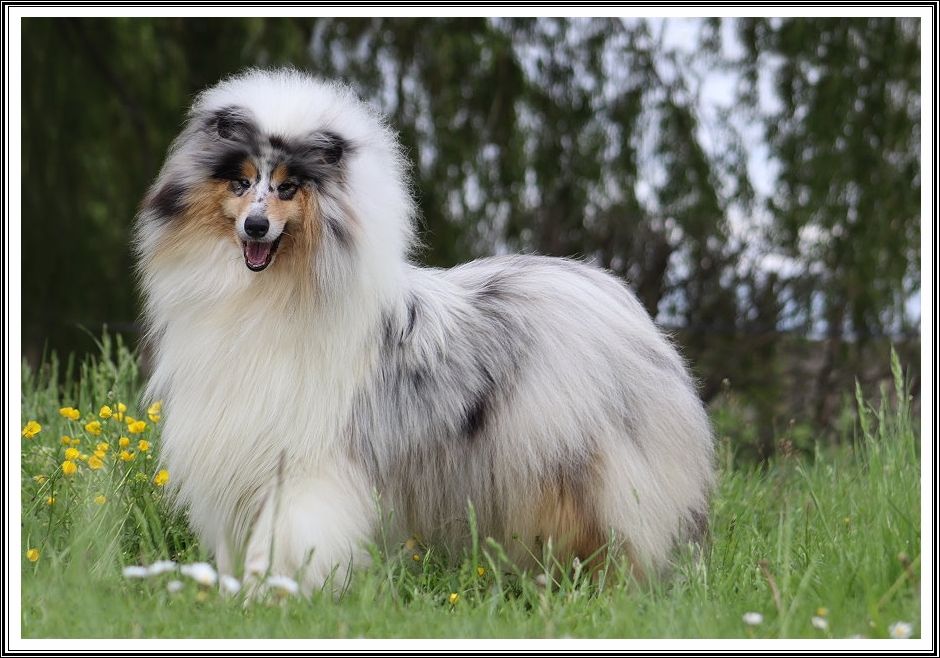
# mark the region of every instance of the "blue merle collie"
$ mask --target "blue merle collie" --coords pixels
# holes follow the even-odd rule
[[[597,559],[614,548],[641,575],[667,568],[674,546],[699,539],[706,526],[708,496],[713,483],[713,442],[707,417],[683,361],[624,283],[602,270],[574,260],[533,256],[488,257],[450,269],[424,269],[408,260],[415,238],[415,205],[409,189],[408,166],[393,130],[346,87],[291,70],[249,70],[200,93],[138,215],[135,243],[148,332],[155,358],[148,396],[164,399],[162,459],[171,473],[173,496],[224,573],[254,577],[271,573],[297,577],[307,592],[369,558],[365,546],[382,535],[459,550],[469,538],[468,509],[472,504],[480,537],[494,537],[520,568],[532,568],[549,542],[560,564]]]

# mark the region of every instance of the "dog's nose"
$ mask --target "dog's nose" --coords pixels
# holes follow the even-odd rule
[[[268,219],[262,216],[250,216],[245,220],[244,229],[249,237],[257,239],[264,237],[268,231],[269,227],[269,223]]]

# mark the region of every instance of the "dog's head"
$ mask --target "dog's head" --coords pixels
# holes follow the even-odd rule
[[[162,170],[142,204],[137,226],[137,248],[144,270],[167,257],[176,263],[206,258],[248,286],[252,281],[233,271],[233,261],[253,277],[264,277],[274,270],[303,279],[335,279],[339,270],[352,271],[364,262],[379,260],[403,262],[413,236],[412,209],[405,167],[396,138],[381,120],[342,85],[324,82],[294,70],[253,70],[223,81],[196,98],[185,127],[172,146]]]

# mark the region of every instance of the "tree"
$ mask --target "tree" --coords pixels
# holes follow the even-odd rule
[[[831,410],[825,402],[837,363],[856,364],[859,353],[874,337],[912,331],[904,306],[919,289],[920,166],[919,25],[917,19],[885,18],[842,18],[830,19],[741,20],[740,35],[746,45],[752,105],[760,69],[771,67],[779,108],[765,113],[766,140],[780,168],[776,192],[767,204],[774,218],[772,244],[802,267],[786,284],[805,332],[821,326],[829,342],[817,382],[818,417],[825,420]]]

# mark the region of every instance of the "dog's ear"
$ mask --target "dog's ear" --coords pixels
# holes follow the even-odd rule
[[[347,149],[347,144],[345,140],[337,134],[330,131],[317,131],[308,142],[306,155],[312,165],[325,166],[335,165],[339,163],[343,157]]]
[[[257,135],[257,129],[245,111],[235,107],[226,107],[212,113],[206,123],[206,128],[221,140],[248,143],[253,142]]]
[[[350,143],[337,134],[330,131],[316,131],[292,150],[288,163],[289,171],[300,178],[312,180],[319,184],[330,181],[342,180],[343,171],[342,163],[351,150]]]

